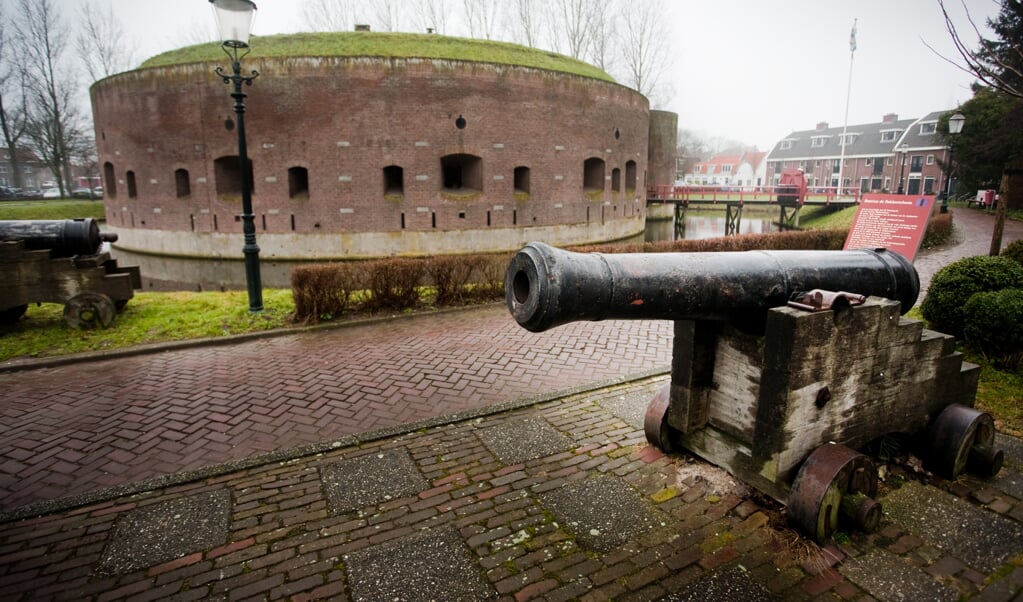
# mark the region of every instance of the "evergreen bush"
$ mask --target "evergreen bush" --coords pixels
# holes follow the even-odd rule
[[[1019,239],[1011,243],[1001,251],[1001,255],[1015,261],[1021,265],[1023,265],[1023,239]]]
[[[997,291],[1008,288],[1023,288],[1023,266],[1005,257],[977,256],[963,259],[942,268],[936,272],[931,281],[929,289],[921,306],[921,313],[934,329],[960,338],[964,337],[964,315],[963,308],[973,295],[983,292]]]
[[[992,360],[995,364],[1011,369],[1015,369],[1023,356],[1023,289],[1012,288],[998,291],[977,293],[970,297],[963,308],[964,320],[964,334],[966,342]]]

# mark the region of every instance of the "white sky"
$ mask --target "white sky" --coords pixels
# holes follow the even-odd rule
[[[768,150],[790,131],[811,129],[821,120],[836,128],[844,123],[850,68],[849,33],[857,18],[857,49],[853,60],[848,124],[876,122],[886,113],[896,113],[902,118],[919,117],[935,110],[951,109],[970,98],[971,77],[928,50],[925,41],[948,58],[956,58],[937,0],[718,0],[712,1],[670,0],[669,35],[665,41],[670,58],[664,81],[673,92],[657,107],[679,113],[679,126],[707,136],[733,139]],[[113,6],[137,48],[138,60],[196,41],[215,38],[214,18],[208,0],[59,0],[60,6],[90,2]],[[259,0],[254,35],[299,31],[301,24],[301,0]],[[976,48],[976,36],[966,18],[961,0],[944,0],[969,48]],[[963,0],[978,27],[999,12],[998,0]]]

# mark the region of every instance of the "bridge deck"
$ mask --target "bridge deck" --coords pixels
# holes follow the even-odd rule
[[[791,192],[778,187],[735,188],[679,186],[650,186],[647,191],[647,202],[683,204],[727,204],[731,203],[750,204],[798,204],[785,201],[779,202],[779,197],[791,196]],[[858,203],[858,195],[845,189],[840,195],[833,187],[808,192],[802,204],[809,205],[854,205]]]

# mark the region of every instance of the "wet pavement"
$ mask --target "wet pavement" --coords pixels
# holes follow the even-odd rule
[[[887,513],[877,534],[849,534],[820,549],[784,526],[783,509],[710,465],[685,455],[665,456],[647,445],[642,430],[643,410],[671,364],[671,322],[606,322],[573,324],[538,335],[521,330],[499,305],[360,325],[111,358],[86,358],[64,365],[37,364],[0,374],[0,590],[6,599],[156,599],[519,600],[950,599],[1011,600],[1023,594],[1023,444],[999,435],[1008,459],[996,479],[918,482],[894,469],[879,498]],[[956,209],[957,244],[917,256],[923,286],[935,270],[967,254],[987,254],[992,218],[977,209]],[[1008,221],[1005,243],[1023,236],[1023,225]]]

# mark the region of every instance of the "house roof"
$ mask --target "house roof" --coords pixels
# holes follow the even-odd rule
[[[927,132],[926,124],[936,124],[941,115],[948,111],[935,111],[920,119],[892,119],[874,123],[850,125],[845,128],[845,133],[850,139],[844,150],[844,157],[869,157],[893,155],[901,144],[905,143],[911,148],[945,147],[940,134]],[[843,131],[843,127],[830,127],[822,123],[816,129],[793,132],[778,142],[770,152],[769,160],[794,160],[836,158],[843,156],[843,150],[840,141]]]

